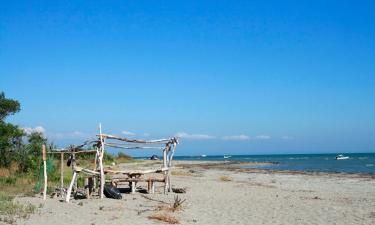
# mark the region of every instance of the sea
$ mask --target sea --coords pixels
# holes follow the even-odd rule
[[[266,164],[248,166],[245,168],[254,168],[274,170],[304,171],[309,172],[324,172],[347,173],[358,173],[375,174],[375,153],[358,153],[342,154],[347,157],[348,155],[349,159],[343,160],[336,160],[337,153],[332,154],[292,154],[258,155],[232,155],[228,158],[226,158],[222,155],[193,156],[175,156],[173,160],[191,160],[214,161],[260,162],[269,162]]]

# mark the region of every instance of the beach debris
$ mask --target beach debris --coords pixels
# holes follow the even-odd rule
[[[161,221],[165,222],[169,224],[180,224],[180,221],[178,219],[171,215],[166,213],[157,213],[147,217],[149,219]]]
[[[177,194],[174,198],[174,202],[172,206],[172,211],[176,211],[181,209],[182,207],[182,203],[186,201],[186,199],[182,200],[182,198],[181,200]]]
[[[86,199],[86,194],[81,192],[82,191],[78,191],[74,193],[74,199],[77,199],[75,200],[80,199]]]
[[[104,208],[104,206],[99,206],[99,210],[103,210]]]
[[[122,199],[122,197],[121,193],[116,187],[111,184],[106,184],[104,187],[104,195],[108,198],[118,199]]]
[[[83,202],[79,202],[78,204],[79,206],[83,206]]]
[[[186,193],[186,188],[172,188],[172,191],[175,193]]]

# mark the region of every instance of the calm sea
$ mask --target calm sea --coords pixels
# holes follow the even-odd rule
[[[209,156],[204,157],[198,156],[175,156],[174,160],[186,160],[223,161],[228,160],[232,161],[253,162],[271,162],[274,164],[259,166],[255,166],[252,168],[257,168],[277,170],[309,171],[332,172],[361,173],[375,173],[375,153],[353,153],[351,154],[344,154],[345,156],[349,156],[350,158],[346,160],[335,160],[335,157],[339,154],[300,154],[266,155],[233,155],[229,158],[225,159],[223,155]]]

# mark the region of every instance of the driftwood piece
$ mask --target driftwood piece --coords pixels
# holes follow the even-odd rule
[[[63,152],[59,153],[61,154],[61,160],[60,158],[61,163],[60,168],[60,196],[62,197],[64,192],[63,188],[64,190],[64,154]]]
[[[102,134],[102,129],[101,124],[99,124],[100,142],[100,150],[99,161],[100,177],[100,191],[99,196],[100,194],[100,198],[104,198],[104,189],[105,177],[103,165],[104,149],[104,136]]]
[[[46,200],[47,190],[47,183],[48,181],[47,174],[46,157],[46,147],[43,143],[42,148],[42,155],[43,163],[44,179],[44,186],[43,195],[43,199]]]
[[[69,202],[73,186],[75,182],[77,176],[77,172],[75,170],[73,173],[73,176],[70,184],[68,188],[65,201],[68,202]]]
[[[123,137],[119,137],[107,134],[103,134],[101,133],[97,136],[101,137],[105,137],[103,138],[118,140],[127,142],[131,143],[148,144],[153,144],[157,143],[162,144],[172,143],[176,141],[176,138],[169,139],[165,139],[149,140],[142,140],[130,139]]]
[[[161,173],[169,170],[169,168],[165,167],[160,169],[141,170],[116,170],[106,169],[105,168],[104,173],[118,174],[135,175],[141,175],[151,173]]]

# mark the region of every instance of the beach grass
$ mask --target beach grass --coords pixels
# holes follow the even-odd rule
[[[219,180],[224,182],[228,182],[234,180],[229,176],[227,176],[223,175],[219,177]]]
[[[173,171],[170,173],[174,176],[193,176],[194,174],[190,172],[182,171]]]
[[[35,212],[37,208],[36,206],[29,203],[27,204],[21,204],[14,200],[14,196],[10,195],[9,194],[4,192],[0,192],[0,223],[2,222],[4,223],[11,224],[15,223],[16,220],[20,218],[25,219],[29,217],[29,215]]]

